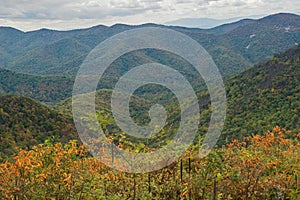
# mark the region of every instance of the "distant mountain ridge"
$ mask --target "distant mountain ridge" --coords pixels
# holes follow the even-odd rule
[[[163,23],[165,25],[175,26],[179,26],[191,28],[210,29],[227,24],[237,23],[238,22],[245,19],[253,20],[256,19],[261,18],[264,16],[262,15],[258,16],[242,17],[231,18],[229,19],[223,19],[203,18],[185,18],[167,22]]]
[[[58,76],[56,86],[63,81],[61,77],[66,77],[65,82],[70,83],[65,88],[72,88],[72,83],[79,67],[84,59],[93,48],[101,42],[111,36],[121,32],[135,28],[154,27],[168,28],[185,33],[197,41],[211,54],[221,73],[226,80],[231,76],[241,72],[258,63],[272,57],[275,54],[285,51],[300,42],[300,16],[294,14],[280,13],[255,20],[244,20],[230,24],[226,24],[215,28],[206,30],[194,28],[178,27],[168,27],[161,25],[154,24],[132,25],[119,24],[109,27],[101,25],[89,28],[69,31],[59,31],[44,29],[27,32],[23,32],[13,28],[5,27],[0,27],[0,68],[3,68],[20,73],[38,76],[54,76]],[[121,71],[135,65],[136,61],[160,61],[167,65],[174,65],[173,58],[163,56],[158,60],[156,54],[144,52],[133,55],[129,58],[124,57],[118,63],[118,67]],[[9,92],[25,94],[17,89],[4,89],[3,83],[8,81],[7,77],[1,76],[0,92]],[[59,98],[47,98],[37,98],[43,101],[51,101],[62,100]],[[66,95],[60,95],[64,98],[71,95],[70,93]],[[35,98],[37,96],[29,96]],[[49,91],[52,89],[45,89]]]
[[[108,27],[100,25],[87,29],[68,31],[57,31],[44,29],[24,33],[15,29],[0,27],[0,68],[5,68],[23,73],[45,75],[75,75],[81,63],[89,52],[97,45],[107,38],[118,33],[134,28],[153,27],[163,27],[182,32],[190,36],[201,44],[212,56],[224,77],[238,73],[257,63],[270,57],[276,53],[284,51],[300,42],[300,16],[292,14],[282,14],[272,15],[261,19],[252,21],[246,20],[206,30],[200,29],[191,29],[183,27],[166,27],[162,25],[150,24],[131,26],[122,24],[118,24]],[[254,37],[250,38],[251,34]]]

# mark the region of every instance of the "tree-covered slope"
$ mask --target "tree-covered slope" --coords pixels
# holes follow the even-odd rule
[[[278,55],[273,58],[259,64],[244,72],[229,79],[225,83],[227,98],[227,115],[224,128],[219,143],[221,145],[229,142],[234,139],[241,139],[246,136],[263,133],[278,125],[289,130],[300,130],[299,118],[300,106],[300,46],[297,46],[284,53]],[[175,96],[164,90],[143,87],[136,91],[131,99],[130,108],[131,116],[136,123],[145,125],[150,122],[148,111],[153,103],[158,103],[164,106],[168,112],[168,123],[164,128],[177,127],[180,113],[180,108]],[[197,92],[200,106],[201,104],[201,116],[199,130],[200,135],[206,134],[210,117],[210,113],[209,96],[207,92],[202,90]],[[96,99],[97,109],[104,111],[113,119],[110,109],[111,99],[111,90],[100,90],[97,94]],[[64,113],[71,112],[71,100],[69,99],[59,104],[58,109],[63,110]],[[121,133],[115,124],[109,133],[113,134]]]
[[[38,76],[19,73],[4,69],[0,69],[0,94],[19,94],[44,102],[54,102],[62,100],[70,96],[72,91],[73,82],[73,78],[65,76]]]
[[[227,78],[232,75],[239,73],[262,61],[272,58],[274,54],[283,52],[300,43],[300,18],[298,15],[281,13],[281,14],[272,15],[258,20],[252,20],[251,23],[247,23],[243,25],[239,25],[234,29],[228,32],[224,32],[223,34],[210,34],[206,35],[202,33],[187,33],[201,44],[211,54],[223,77]],[[215,28],[230,28],[230,26],[235,24],[230,24]],[[238,23],[243,24],[243,20]]]
[[[240,139],[247,135],[254,133],[261,133],[261,131],[266,131],[277,125],[290,130],[299,130],[300,126],[299,116],[300,110],[300,45],[282,54],[276,56],[268,61],[259,64],[243,73],[232,78],[226,83],[227,93],[227,102],[228,106],[227,111],[227,116],[224,130],[222,140],[227,138],[227,142],[233,139]]]
[[[76,68],[73,66],[79,66],[87,54],[91,49],[90,47],[80,43],[80,42],[72,38],[66,38],[58,41],[41,47],[35,48],[25,53],[18,57],[10,64],[15,67],[10,68],[16,71],[25,72],[29,74],[58,75],[62,72],[65,74],[76,74]],[[32,66],[29,69],[28,66]],[[44,73],[38,73],[42,71]],[[23,70],[26,69],[26,71]]]
[[[258,20],[245,26],[241,26],[229,33],[224,35],[226,39],[228,39],[234,50],[240,53],[243,57],[249,61],[254,64],[272,57],[274,54],[282,52],[287,50],[299,42],[300,36],[300,19],[298,15],[296,15],[281,13],[283,14],[278,14],[269,16]]]
[[[44,142],[45,140],[54,136],[56,141],[66,142],[76,138],[74,126],[72,120],[50,109],[44,105],[26,97],[13,95],[5,95],[0,97],[0,158],[4,158],[18,152],[20,148],[29,149],[33,146]]]
[[[299,72],[300,62],[300,45],[282,54],[276,56],[270,60],[257,65],[243,73],[232,78],[226,82],[227,100],[227,116],[225,126],[219,144],[227,143],[234,139],[241,139],[245,136],[255,133],[263,133],[275,126],[278,125],[290,130],[299,130],[300,86],[299,82],[300,80]],[[55,135],[64,140],[72,138],[65,134],[75,133],[75,129],[72,123],[67,119],[72,116],[66,117],[30,99],[18,96],[2,96],[0,101],[1,105],[1,130],[2,152],[6,154],[10,154],[16,151],[20,147],[30,148],[32,144],[39,143],[51,135]],[[147,88],[140,88],[131,99],[130,108],[132,118],[139,124],[147,124],[149,121],[148,111],[153,103],[161,103],[167,110],[169,114],[168,127],[175,127],[178,122],[178,104],[169,102],[177,102],[174,96],[163,95],[164,90],[155,94],[147,93]],[[209,105],[209,99],[206,92],[199,92],[199,100],[202,106],[199,133],[205,135],[210,116]],[[111,90],[100,90],[96,101],[98,108],[109,112]],[[71,103],[70,98],[56,108],[62,114],[70,113]],[[119,130],[112,126],[110,130],[114,134]],[[164,139],[170,137],[165,135]]]

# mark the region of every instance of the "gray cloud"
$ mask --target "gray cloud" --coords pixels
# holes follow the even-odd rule
[[[46,0],[42,1],[26,0],[12,0],[1,2],[0,16],[3,18],[16,18],[39,19],[70,19],[74,18],[91,19],[97,18],[99,19],[104,18],[108,16],[121,16],[132,15],[154,9],[159,9],[160,7],[156,1],[150,0],[143,0],[139,1],[133,0],[92,0],[88,1],[80,0]]]
[[[14,26],[14,23],[20,26],[21,22],[38,22],[44,26],[48,24],[59,24],[64,21],[70,25],[77,23],[81,20],[85,22],[89,21],[90,23],[94,22],[98,24],[100,23],[111,24],[119,22],[133,24],[149,22],[161,23],[182,18],[201,18],[205,17],[222,19],[240,16],[258,15],[265,14],[270,14],[278,12],[298,12],[300,9],[300,1],[288,0],[283,1],[279,0],[39,0],[0,0],[0,25],[7,25]],[[28,29],[36,28],[28,26]],[[58,30],[62,27],[57,26]]]

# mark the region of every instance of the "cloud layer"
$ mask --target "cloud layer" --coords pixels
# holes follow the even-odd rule
[[[298,12],[300,9],[300,1],[288,0],[284,1],[278,0],[44,0],[40,1],[32,0],[0,0],[1,5],[0,10],[0,25],[6,25],[15,26],[24,30],[37,29],[37,28],[46,27],[60,29],[65,29],[83,27],[98,24],[106,24],[110,25],[116,23],[122,23],[137,24],[149,22],[161,23],[181,18],[198,18],[205,17],[221,19],[242,16],[269,14],[280,12]]]

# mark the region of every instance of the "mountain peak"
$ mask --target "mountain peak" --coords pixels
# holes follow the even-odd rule
[[[270,15],[263,18],[258,21],[267,22],[274,22],[272,23],[284,22],[295,21],[295,20],[300,22],[300,15],[289,13],[279,13],[271,15]]]
[[[11,27],[4,26],[0,26],[0,30],[2,31],[11,32],[20,33],[24,33],[24,32],[15,28]]]

